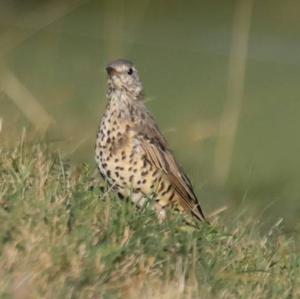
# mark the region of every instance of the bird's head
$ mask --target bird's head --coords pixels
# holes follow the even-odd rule
[[[138,74],[137,70],[133,64],[133,63],[127,60],[119,59],[114,61],[107,65],[106,69],[108,76],[108,86],[114,90],[122,90],[129,93],[137,98],[142,91],[143,87]]]

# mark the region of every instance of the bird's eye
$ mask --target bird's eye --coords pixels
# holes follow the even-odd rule
[[[133,73],[133,69],[131,68],[130,67],[127,73],[130,75],[134,74]]]

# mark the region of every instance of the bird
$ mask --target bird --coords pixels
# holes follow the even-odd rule
[[[105,111],[101,119],[96,139],[95,154],[96,162],[101,175],[105,179],[112,190],[118,194],[120,198],[126,198],[130,200],[138,207],[143,207],[146,203],[150,202],[161,222],[166,219],[166,211],[170,208],[176,210],[185,215],[190,214],[196,219],[206,223],[206,219],[190,181],[176,160],[165,138],[159,129],[151,113],[145,105],[145,97],[143,85],[136,67],[131,61],[124,59],[118,59],[106,65],[107,79],[107,90],[106,94],[107,102]]]

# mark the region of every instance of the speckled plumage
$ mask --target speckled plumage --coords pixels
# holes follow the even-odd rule
[[[165,207],[171,206],[181,211],[187,211],[200,220],[205,220],[204,216],[190,182],[175,160],[164,137],[160,132],[153,118],[144,103],[143,87],[136,69],[132,63],[126,60],[116,60],[107,66],[108,78],[108,84],[107,95],[108,103],[100,124],[96,142],[96,160],[101,174],[121,197],[128,197],[138,206],[143,205],[147,199],[152,200],[161,220],[165,217]]]

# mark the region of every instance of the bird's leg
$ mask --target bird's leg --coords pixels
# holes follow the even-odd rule
[[[155,210],[160,223],[164,222],[166,219],[166,212],[165,208],[158,203],[156,203],[155,206]]]

